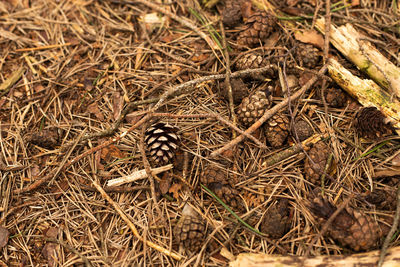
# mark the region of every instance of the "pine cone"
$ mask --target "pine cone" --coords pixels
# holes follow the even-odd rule
[[[288,207],[288,199],[284,199],[279,201],[276,205],[270,207],[264,215],[263,220],[260,227],[262,232],[270,237],[275,239],[280,238],[289,230],[290,226],[290,211]]]
[[[271,65],[271,61],[266,57],[265,57],[261,54],[254,52],[250,53],[248,53],[242,56],[236,61],[235,66],[237,70],[243,70],[259,68],[265,67],[269,65]],[[272,77],[275,75],[275,71],[277,67],[275,63],[271,68],[266,74]]]
[[[391,210],[391,211],[396,209],[396,192],[393,190],[389,190],[377,189],[372,192],[368,192],[365,197],[365,200],[370,203],[376,205],[377,208],[383,210]]]
[[[276,18],[272,15],[264,11],[256,12],[250,16],[248,20],[245,23],[245,29],[240,32],[238,39],[238,43],[242,45],[246,45],[252,47],[258,45],[268,37],[274,29],[276,22]]]
[[[283,114],[276,114],[267,121],[266,126],[266,136],[268,141],[271,145],[271,146],[275,148],[280,147],[283,145],[289,134],[289,120],[287,116]]]
[[[383,233],[377,222],[368,216],[362,213],[347,207],[338,214],[329,226],[327,233],[330,237],[340,243],[341,246],[348,247],[355,251],[367,251],[376,248],[383,234]],[[318,217],[324,222],[336,211],[336,207],[328,201],[320,197],[318,197],[313,200],[310,209],[314,215]]]
[[[197,217],[193,216],[188,216],[185,215],[179,220],[178,224],[174,227],[173,234],[178,243],[182,244],[187,250],[192,252],[196,252],[200,250],[204,241],[204,238],[206,234],[206,225],[203,220]]]
[[[242,199],[240,196],[238,191],[234,188],[228,185],[223,185],[220,183],[211,183],[208,188],[212,191],[227,205],[235,210],[239,211],[243,211],[244,207],[244,204]]]
[[[309,157],[306,157],[304,166],[305,176],[308,181],[317,186],[321,185],[321,181],[320,178],[324,171],[326,166],[327,160],[329,156],[329,149],[327,145],[323,142],[319,141],[309,150],[308,155]],[[309,156],[313,162],[310,161]]]
[[[232,94],[233,100],[235,104],[240,104],[243,99],[249,94],[249,91],[246,85],[243,81],[243,80],[239,78],[240,79],[233,79],[231,80]],[[224,83],[224,85],[222,88],[222,92],[221,92],[225,99],[229,101],[228,88],[227,89]]]
[[[241,1],[233,0],[227,0],[223,12],[223,19],[222,17],[223,24],[229,27],[233,27],[234,26],[240,22],[242,18],[241,7]]]
[[[318,64],[320,60],[320,57],[318,52],[319,50],[312,45],[310,44],[298,43],[298,46],[296,47],[295,56],[296,61],[302,66],[311,69],[315,68]]]
[[[252,124],[260,118],[264,113],[266,109],[270,106],[270,102],[268,96],[266,92],[260,90],[248,97],[244,98],[242,102],[239,106],[238,115],[239,120],[246,126],[248,126]]]
[[[174,154],[178,146],[179,138],[176,133],[177,132],[177,128],[167,124],[160,122],[153,125],[146,130],[145,135],[145,140],[144,140],[151,158],[156,164],[165,164],[174,157]]]
[[[347,97],[346,93],[342,90],[338,88],[334,87],[330,87],[332,88],[328,88],[325,92],[325,99],[328,105],[335,108],[340,108],[345,106],[347,101]]]
[[[393,133],[393,127],[390,123],[386,122],[386,118],[377,108],[373,107],[363,107],[356,113],[354,126],[360,135],[365,138],[371,139],[375,139],[390,135]]]
[[[306,121],[302,120],[299,120],[294,123],[294,128],[292,132],[292,134],[296,139],[296,132],[299,139],[299,141],[303,141],[310,137],[313,133],[313,129],[312,128]]]
[[[225,185],[230,183],[227,170],[225,170],[219,167],[215,164],[210,163],[206,168],[205,168],[200,177],[200,180],[202,184],[209,185],[214,183],[218,183],[220,184]]]

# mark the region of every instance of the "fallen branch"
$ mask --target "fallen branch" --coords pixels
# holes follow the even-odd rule
[[[239,254],[235,260],[230,262],[230,267],[234,267],[249,266],[253,267],[272,266],[302,267],[332,266],[338,267],[359,266],[376,266],[379,256],[379,250],[369,252],[350,255],[328,255],[312,257],[296,256],[287,256],[247,253]],[[389,250],[384,263],[382,267],[394,267],[399,266],[400,247],[396,247]]]
[[[328,66],[328,70],[330,75],[335,81],[340,86],[346,91],[360,102],[364,106],[373,106],[380,110],[386,117],[391,119],[395,128],[397,128],[397,133],[400,134],[400,103],[392,101],[391,96],[380,88],[376,83],[371,80],[361,79],[355,76],[334,59],[330,59]]]
[[[366,73],[376,82],[385,88],[390,90],[398,97],[400,97],[400,68],[397,67],[380,53],[369,41],[366,41],[364,37],[350,24],[346,24],[337,28],[331,24],[330,31],[330,42],[347,58],[355,64],[358,68]],[[316,27],[321,33],[325,34],[325,19],[321,18],[316,21]]]

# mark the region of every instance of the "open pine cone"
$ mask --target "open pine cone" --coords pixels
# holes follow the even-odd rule
[[[356,113],[354,125],[357,131],[362,137],[374,140],[375,139],[390,135],[393,133],[393,126],[388,122],[383,114],[377,108],[373,107],[363,107]]]
[[[145,143],[147,147],[147,150],[150,155],[150,159],[157,164],[166,164],[169,160],[173,158],[176,150],[178,146],[179,138],[177,134],[177,128],[167,124],[160,122],[153,125],[146,130],[145,135]]]
[[[287,138],[289,134],[289,120],[287,116],[283,114],[279,113],[271,117],[266,123],[265,130],[266,128],[266,136],[268,141],[271,145],[272,147],[277,148],[282,146]]]
[[[299,65],[307,68],[311,69],[315,68],[318,64],[320,60],[319,50],[311,44],[299,43],[298,42],[298,46],[296,48],[295,54],[295,58]]]
[[[355,251],[367,251],[376,248],[383,234],[382,230],[376,221],[361,212],[355,210],[347,207],[339,213],[329,226],[327,233],[330,237],[340,243],[341,246],[348,247]],[[337,208],[332,204],[320,196],[313,199],[310,209],[315,216],[321,219],[322,223],[326,222],[329,218],[335,212]]]
[[[276,24],[276,19],[273,15],[263,11],[253,13],[245,23],[245,29],[240,32],[238,39],[238,43],[242,45],[246,45],[252,47],[258,45],[268,37],[273,31]]]
[[[241,122],[246,126],[250,126],[261,117],[262,117],[266,110],[271,104],[269,100],[268,95],[266,92],[259,90],[252,95],[248,97],[244,98],[238,109],[238,117]]]
[[[304,120],[300,119],[294,123],[294,128],[292,131],[292,135],[295,139],[296,138],[296,133],[300,141],[303,141],[310,137],[313,133],[313,130],[311,126]]]

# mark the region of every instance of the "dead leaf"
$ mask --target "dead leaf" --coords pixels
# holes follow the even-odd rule
[[[47,259],[49,267],[50,266],[56,266],[58,261],[57,259],[58,257],[57,248],[58,250],[58,244],[51,242],[47,242],[43,248],[42,253],[43,256]],[[59,230],[59,228],[57,227],[51,227],[45,232],[45,237],[50,238],[57,238]]]
[[[163,176],[163,177],[159,184],[159,187],[162,194],[166,194],[169,190],[171,186],[172,178],[168,173],[164,173]]]
[[[174,41],[182,36],[182,34],[176,33],[172,34],[169,34],[160,38],[160,41],[167,43]]]
[[[357,6],[360,5],[360,1],[358,0],[352,0],[351,5],[351,6],[355,7],[353,6]]]
[[[173,197],[176,199],[180,198],[179,197],[179,192],[182,188],[182,184],[173,184],[169,189],[169,191],[168,192],[173,194]]]
[[[9,232],[7,229],[1,226],[0,227],[0,249],[1,249],[7,245],[10,233]]]
[[[95,115],[95,117],[101,121],[105,120],[104,119],[104,116],[100,110],[98,106],[97,102],[95,102],[91,104],[87,107],[87,111],[90,113]]]
[[[395,166],[400,166],[400,154],[396,155],[391,161],[392,165]]]
[[[199,54],[201,55],[196,55],[191,58],[192,61],[195,62],[201,62],[207,59],[208,59],[209,55],[207,54]]]
[[[118,158],[120,159],[125,157],[124,153],[120,150],[114,145],[109,145],[101,150],[101,159],[106,160],[104,161],[109,161],[112,157],[114,158]]]
[[[121,93],[119,92],[115,92],[113,96],[113,116],[114,120],[116,120],[120,117],[122,108],[123,108],[124,102],[124,100]]]
[[[307,31],[299,31],[295,32],[294,36],[295,38],[296,39],[304,43],[307,43],[312,44],[320,48],[321,49],[323,49],[324,45],[324,39],[322,35],[320,34],[315,30],[309,30]]]

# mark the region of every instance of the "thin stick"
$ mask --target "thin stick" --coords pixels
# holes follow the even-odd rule
[[[250,134],[260,127],[261,125],[281,109],[288,104],[289,101],[292,101],[298,98],[306,92],[317,80],[319,76],[315,76],[307,82],[300,90],[296,92],[291,96],[290,100],[287,98],[266,112],[265,112],[263,116],[245,131],[246,133]],[[210,157],[214,157],[231,148],[239,143],[244,140],[245,136],[244,135],[240,135],[227,144],[211,153]],[[328,64],[325,64],[318,73],[321,74],[325,73]]]
[[[386,253],[393,236],[398,230],[398,228],[400,217],[400,185],[397,190],[397,195],[396,193],[397,199],[396,204],[397,206],[396,211],[394,216],[394,220],[391,228],[385,239],[385,240],[381,249],[380,255],[378,263],[378,267],[380,267],[383,265]]]
[[[144,240],[144,238],[140,236],[139,232],[135,226],[117,203],[111,199],[111,198],[97,182],[97,181],[93,180],[93,184],[96,189],[97,189],[104,199],[108,201],[114,208],[120,216],[130,228],[136,238],[137,238],[141,241],[146,243],[146,245],[168,256],[169,256],[178,261],[182,259],[182,256],[179,255],[152,242],[148,240]]]
[[[12,86],[21,78],[23,73],[24,73],[25,69],[25,67],[21,67],[16,71],[7,79],[1,84],[0,85],[0,91],[6,91]]]
[[[73,45],[73,43],[72,43],[68,42],[70,43],[61,44],[57,44],[44,46],[28,48],[16,49],[15,52],[23,52],[34,51],[50,49],[62,47]]]
[[[228,94],[229,106],[232,119],[234,125],[236,126],[237,119],[236,116],[234,109],[233,94],[231,80],[231,75],[230,60],[227,43],[226,40],[226,36],[224,28],[224,26],[221,19],[220,24],[220,25],[223,41],[223,49],[226,65],[226,69],[225,88],[228,89]],[[232,130],[232,137],[235,138],[236,136],[236,132]]]

